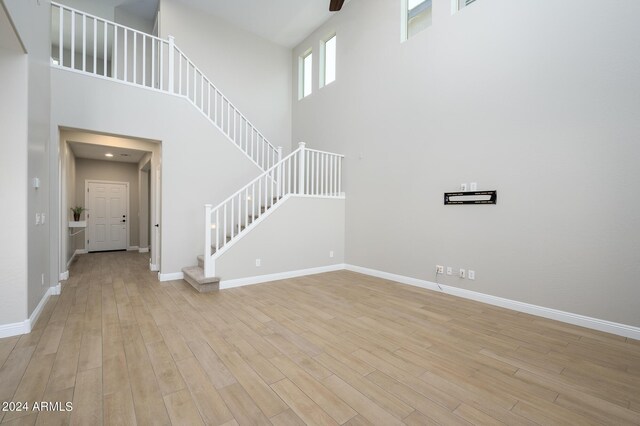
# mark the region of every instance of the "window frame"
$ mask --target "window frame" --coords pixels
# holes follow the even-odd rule
[[[309,96],[313,93],[313,49],[309,48],[302,53],[299,57],[298,64],[299,73],[298,74],[299,88],[299,92],[298,96],[299,100],[301,100]],[[309,90],[307,94],[305,94],[305,88],[308,88],[305,84],[305,80],[307,75],[306,71],[308,71],[310,75]],[[309,70],[306,70],[306,58],[311,56]]]
[[[319,49],[320,53],[319,70],[319,88],[322,88],[336,81],[337,77],[337,34],[335,31],[320,40],[320,45]],[[334,71],[333,69],[334,79],[328,83],[326,80],[327,68],[326,45],[330,40],[335,39],[335,43],[336,47],[334,53]]]
[[[406,42],[409,38],[409,11],[409,0],[401,0],[401,42]],[[423,3],[428,2],[431,4],[423,10],[418,12],[415,16],[417,16],[421,13],[428,8],[431,8],[433,14],[433,0],[424,0]],[[426,30],[428,27],[427,27],[422,30]],[[416,6],[417,8],[420,4]],[[454,0],[452,1],[458,1]]]

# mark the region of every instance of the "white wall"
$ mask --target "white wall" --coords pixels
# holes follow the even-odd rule
[[[152,35],[155,19],[156,18],[150,19],[142,18],[131,13],[127,8],[125,3],[125,5],[116,7],[114,10],[114,18],[115,22],[128,27],[133,28]]]
[[[115,9],[110,2],[106,2],[89,0],[60,0],[58,3],[74,8],[111,21],[114,21],[115,17]]]
[[[444,276],[439,281],[452,286],[640,327],[638,276],[640,272],[639,170],[640,62],[638,51],[640,2],[625,0],[604,8],[601,2],[479,0],[452,16],[449,0],[433,0],[433,26],[400,44],[400,2],[384,0],[353,0],[293,51],[293,61],[310,46],[317,52],[319,39],[335,30],[337,34],[337,81],[319,90],[315,70],[313,95],[293,104],[293,141],[304,140],[311,147],[346,154],[346,263],[435,282],[435,264],[476,270],[476,281]],[[480,189],[498,189],[497,206],[443,206],[443,192],[457,190],[461,182],[479,182]],[[295,69],[293,87],[298,87]]]
[[[0,158],[0,190],[4,207],[1,216],[4,226],[0,251],[0,326],[23,321],[27,318],[27,193],[29,186],[27,168],[28,95],[28,70],[27,57],[21,49],[17,37],[13,36],[13,40],[4,39],[0,48],[0,123],[2,134],[3,154]],[[0,26],[8,25],[8,20],[0,4]]]
[[[50,77],[49,73],[50,57],[50,1],[44,0],[37,2],[25,2],[21,0],[5,0],[5,4],[28,53],[28,167],[27,176],[23,182],[23,188],[27,187],[28,259],[28,316],[32,313],[51,285],[57,284],[57,276],[53,275],[52,251],[50,244],[51,220],[57,221],[50,214],[50,184],[49,167],[50,153],[49,149],[50,111]],[[40,188],[36,190],[30,187],[29,180],[35,177],[40,178]],[[45,224],[35,225],[36,213],[45,215],[46,219]]]
[[[127,220],[129,224],[128,231],[129,243],[129,247],[139,246],[139,193],[138,170],[137,163],[130,163],[85,159],[79,157],[76,161],[76,183],[75,187],[76,197],[76,205],[87,207],[85,200],[86,193],[85,184],[87,180],[99,180],[106,181],[125,182],[129,183],[129,210]],[[85,249],[87,236],[85,232],[84,238],[76,238],[76,249]]]
[[[160,6],[160,37],[174,36],[176,44],[274,146],[283,146],[286,151],[291,144],[291,62],[290,49],[279,46],[246,31],[240,29],[221,19],[191,8],[180,2],[173,0],[162,0]]]
[[[300,197],[292,196],[226,252],[215,262],[216,274],[224,280],[228,280],[308,269],[344,263],[344,239],[345,203],[343,199],[327,199]],[[260,259],[261,266],[256,267],[256,259]],[[330,251],[334,252],[334,258],[329,257]]]
[[[177,273],[182,267],[196,264],[196,256],[204,252],[204,205],[208,203],[217,204],[259,174],[259,170],[255,164],[219,131],[185,99],[127,85],[95,78],[59,69],[52,69],[52,135],[58,139],[58,127],[90,130],[95,132],[161,141],[162,148],[161,169],[162,174],[161,219],[160,223],[161,243],[161,273]]]

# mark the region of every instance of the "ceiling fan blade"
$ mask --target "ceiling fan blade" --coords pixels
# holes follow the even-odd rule
[[[341,10],[342,6],[343,6],[344,0],[331,0],[329,10],[333,12]]]

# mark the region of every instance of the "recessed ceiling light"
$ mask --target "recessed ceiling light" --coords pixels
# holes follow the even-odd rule
[[[112,157],[115,156],[111,153],[106,153],[105,156],[108,157]]]

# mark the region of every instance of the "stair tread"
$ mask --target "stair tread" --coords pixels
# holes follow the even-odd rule
[[[192,266],[190,267],[186,267],[182,269],[183,273],[201,285],[218,283],[221,280],[217,277],[205,277],[203,268],[199,266]]]

